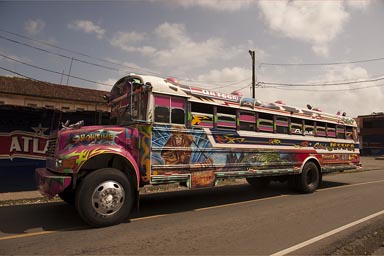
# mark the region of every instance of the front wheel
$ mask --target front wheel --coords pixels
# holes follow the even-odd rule
[[[319,170],[316,164],[312,162],[307,162],[304,166],[301,174],[297,176],[297,187],[300,192],[305,194],[312,193],[318,188],[320,181],[320,175]]]
[[[111,168],[103,168],[95,171],[86,176],[82,181],[76,193],[75,204],[77,211],[82,219],[91,226],[98,227],[109,226],[117,224],[128,218],[130,212],[132,208],[134,199],[132,186],[129,179],[119,170]]]

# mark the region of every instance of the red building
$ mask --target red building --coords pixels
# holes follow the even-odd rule
[[[108,92],[41,82],[22,78],[6,77],[0,76],[0,192],[35,190],[34,173],[35,168],[45,166],[45,152],[48,137],[51,131],[61,128],[61,123],[69,120],[73,123],[84,119],[85,125],[102,124],[107,124],[109,120],[109,108],[102,97]]]

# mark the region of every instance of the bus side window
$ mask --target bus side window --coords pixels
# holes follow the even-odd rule
[[[155,108],[154,115],[155,113],[154,120],[156,122],[165,123],[169,123],[170,121],[170,98],[169,96],[165,96],[155,95]]]
[[[264,132],[274,132],[274,127],[273,122],[274,124],[274,119],[272,114],[263,113],[259,113],[258,124],[258,130]]]
[[[171,97],[169,96],[155,95],[155,117],[154,121],[157,122],[161,123],[184,124],[185,124],[185,100],[182,98]]]
[[[232,129],[236,129],[236,109],[227,107],[223,107],[219,106],[217,108],[217,127],[219,128]]]
[[[169,123],[169,108],[161,106],[156,106],[155,111],[155,122],[165,123]]]
[[[353,133],[353,127],[351,127],[347,126],[346,129],[346,139],[349,140],[354,140]]]
[[[325,123],[321,122],[316,122],[316,136],[322,137],[326,137],[326,127]]]
[[[191,117],[192,115],[191,125],[197,127],[204,127],[213,128],[213,119],[214,113],[213,106],[208,104],[197,103],[195,102],[191,102]]]
[[[336,137],[340,139],[345,139],[345,126],[341,125],[337,125],[336,128]]]
[[[314,121],[309,120],[305,120],[305,127],[304,134],[309,136],[313,136],[315,135],[314,128]]]
[[[295,134],[302,135],[303,133],[303,123],[301,119],[295,118],[291,118],[290,132],[291,134]]]
[[[336,136],[336,125],[334,124],[327,124],[327,137],[335,138]]]
[[[275,119],[275,128],[277,133],[286,134],[290,133],[289,132],[288,121],[288,117],[278,116],[276,116]]]
[[[359,139],[357,129],[358,128],[354,127],[352,129],[353,135],[353,139],[355,142],[359,141]]]
[[[240,130],[251,131],[255,131],[256,129],[256,121],[255,114],[252,112],[242,111],[241,110],[239,114]]]
[[[186,107],[185,99],[181,98],[171,97],[171,123],[176,124],[185,124],[185,105]]]

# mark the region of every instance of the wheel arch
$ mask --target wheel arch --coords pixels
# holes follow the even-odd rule
[[[89,159],[85,162],[81,166],[77,175],[77,183],[79,182],[86,176],[90,173],[98,169],[107,168],[113,168],[121,171],[132,181],[134,186],[136,190],[140,187],[140,176],[139,169],[137,165],[132,156],[129,155],[128,158],[126,156],[116,153],[104,153],[95,156]]]
[[[304,172],[303,171],[304,166],[309,162],[313,162],[317,167],[319,172],[320,177],[322,174],[320,162],[315,156],[310,156],[306,158],[303,162],[300,169],[300,173]]]

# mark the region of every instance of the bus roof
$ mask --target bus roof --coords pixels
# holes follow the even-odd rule
[[[288,105],[281,101],[271,102],[265,102],[255,99],[246,97],[236,94],[229,94],[202,88],[180,84],[176,79],[172,78],[166,79],[154,76],[130,74],[130,76],[140,78],[144,84],[149,83],[152,85],[152,91],[156,93],[178,96],[189,98],[189,100],[195,102],[208,103],[221,106],[233,107],[247,110],[257,110],[268,113],[307,119],[327,122],[331,122],[355,126],[356,122],[353,118],[337,114],[325,113],[318,109],[307,106],[307,109]]]

